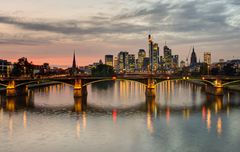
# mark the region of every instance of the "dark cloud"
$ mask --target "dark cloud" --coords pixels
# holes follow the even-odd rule
[[[77,35],[82,34],[86,35],[97,34],[101,34],[122,33],[134,33],[145,30],[147,28],[146,27],[138,25],[136,25],[128,23],[124,23],[112,22],[106,18],[100,17],[96,17],[95,16],[93,20],[85,21],[79,21],[75,20],[65,21],[54,22],[44,21],[27,21],[20,18],[16,18],[5,16],[0,16],[0,23],[11,24],[23,29],[37,31],[44,31],[56,33],[66,34]]]
[[[184,42],[192,42],[189,37],[196,39],[197,36],[202,41],[207,41],[220,40],[227,36],[230,39],[239,39],[240,36],[236,35],[239,31],[239,26],[233,26],[229,24],[229,18],[238,14],[229,13],[229,9],[232,5],[240,11],[239,2],[238,0],[224,1],[226,0],[212,1],[203,0],[193,1],[179,1],[172,2],[160,1],[151,3],[146,0],[139,0],[138,2],[142,4],[147,4],[138,8],[138,7],[131,10],[125,8],[117,15],[107,15],[99,14],[90,18],[87,20],[65,20],[61,21],[18,18],[5,15],[0,15],[0,23],[9,24],[13,25],[24,30],[48,32],[52,33],[59,34],[63,37],[71,39],[76,39],[78,40],[86,36],[89,38],[98,37],[103,38],[110,35],[114,38],[120,34],[122,35],[141,34],[150,30],[154,33],[160,34],[163,33],[174,33],[171,38],[175,41]],[[23,43],[27,42],[27,37],[25,41],[19,41],[19,39],[12,39],[18,43]],[[29,42],[34,44],[36,41],[30,39]],[[7,43],[7,40],[2,40],[0,43]],[[40,40],[39,43],[45,43],[45,40]],[[235,24],[239,24],[240,22],[236,22]]]

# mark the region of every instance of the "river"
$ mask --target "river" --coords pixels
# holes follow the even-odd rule
[[[50,152],[54,151],[61,152],[71,151],[98,152],[114,151],[129,152],[135,151],[142,152],[153,152],[160,151],[164,152],[181,151],[193,151],[197,152],[208,151],[214,152],[239,151],[240,147],[240,93],[232,91],[225,91],[223,96],[215,97],[204,92],[204,88],[188,82],[174,81],[169,81],[159,84],[156,89],[156,98],[145,98],[145,87],[141,84],[135,82],[123,81],[110,81],[92,84],[87,87],[88,93],[87,98],[74,98],[72,88],[63,84],[56,85],[31,89],[28,96],[7,98],[2,95],[0,97],[1,110],[0,111],[0,152],[13,152],[17,151],[32,152]]]

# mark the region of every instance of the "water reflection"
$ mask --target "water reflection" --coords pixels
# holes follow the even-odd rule
[[[34,107],[34,101],[33,92],[32,92],[27,95],[20,96],[16,97],[5,97],[4,95],[0,95],[2,100],[1,101],[1,108],[7,110],[5,111],[13,112],[24,109],[30,109]]]
[[[74,97],[74,92],[72,88],[64,85],[58,85],[34,89],[30,91],[28,96],[23,96],[15,98],[0,96],[1,109],[0,110],[0,133],[1,137],[6,136],[12,142],[17,138],[18,143],[22,135],[30,137],[31,141],[39,142],[42,144],[51,143],[59,140],[58,146],[65,142],[70,145],[74,143],[80,147],[89,148],[89,145],[95,144],[103,146],[107,142],[112,141],[114,146],[119,141],[125,141],[136,142],[137,147],[147,143],[152,147],[161,144],[153,149],[156,151],[163,147],[167,144],[167,150],[172,145],[177,144],[184,147],[189,147],[189,142],[194,142],[196,138],[202,139],[198,142],[211,141],[217,141],[214,136],[221,139],[230,134],[237,135],[238,117],[239,111],[235,110],[240,107],[240,97],[239,93],[226,91],[224,96],[214,96],[207,94],[198,86],[190,83],[177,81],[173,82],[168,81],[161,84],[156,88],[157,93],[155,98],[145,98],[145,87],[138,83],[122,81],[117,81],[107,84],[101,83],[92,85],[88,87],[88,97]],[[233,136],[227,140],[240,141]],[[50,137],[65,137],[60,139]],[[159,143],[154,145],[150,142]],[[31,146],[28,142],[26,147]],[[145,138],[138,138],[141,131],[140,136]],[[106,137],[106,141],[102,142]],[[194,145],[202,145],[198,143]],[[189,152],[189,149],[184,150]]]

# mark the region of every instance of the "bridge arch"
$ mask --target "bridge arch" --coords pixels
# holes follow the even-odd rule
[[[239,83],[240,83],[240,80],[237,80],[229,82],[223,84],[224,87],[232,84]]]
[[[8,87],[6,86],[8,85],[0,83],[0,86]]]
[[[201,82],[205,83],[203,84],[214,86],[215,85],[214,82],[208,81],[209,80],[199,79],[193,79],[189,78],[191,79],[175,78],[177,79],[167,79],[159,82],[154,85],[156,86],[164,82],[171,81],[186,81],[193,80]]]
[[[36,81],[31,81],[23,83],[21,83],[15,86],[16,88],[22,86],[31,84],[41,82],[38,80],[34,80]],[[47,81],[40,81],[43,82],[51,82],[55,83],[53,82],[58,83],[65,84],[69,86],[74,87],[74,85],[72,84],[60,81],[54,81],[56,80],[51,81],[53,80],[49,80]]]
[[[123,81],[121,80],[126,81],[136,82],[141,84],[145,86],[146,86],[148,85],[144,83],[136,80],[129,79],[117,78],[115,79],[109,78],[105,79],[96,80],[91,82],[89,82],[84,84],[83,87],[88,85],[100,82],[113,81]]]

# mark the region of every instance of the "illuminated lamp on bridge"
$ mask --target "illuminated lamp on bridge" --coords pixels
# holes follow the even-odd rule
[[[218,88],[222,88],[223,86],[221,82],[222,81],[217,80],[215,82],[214,80],[215,87]]]
[[[205,77],[202,77],[202,80],[205,80]]]
[[[114,76],[113,75],[112,80],[116,80],[117,78],[118,77]]]
[[[168,75],[167,79],[169,80],[170,78]]]

